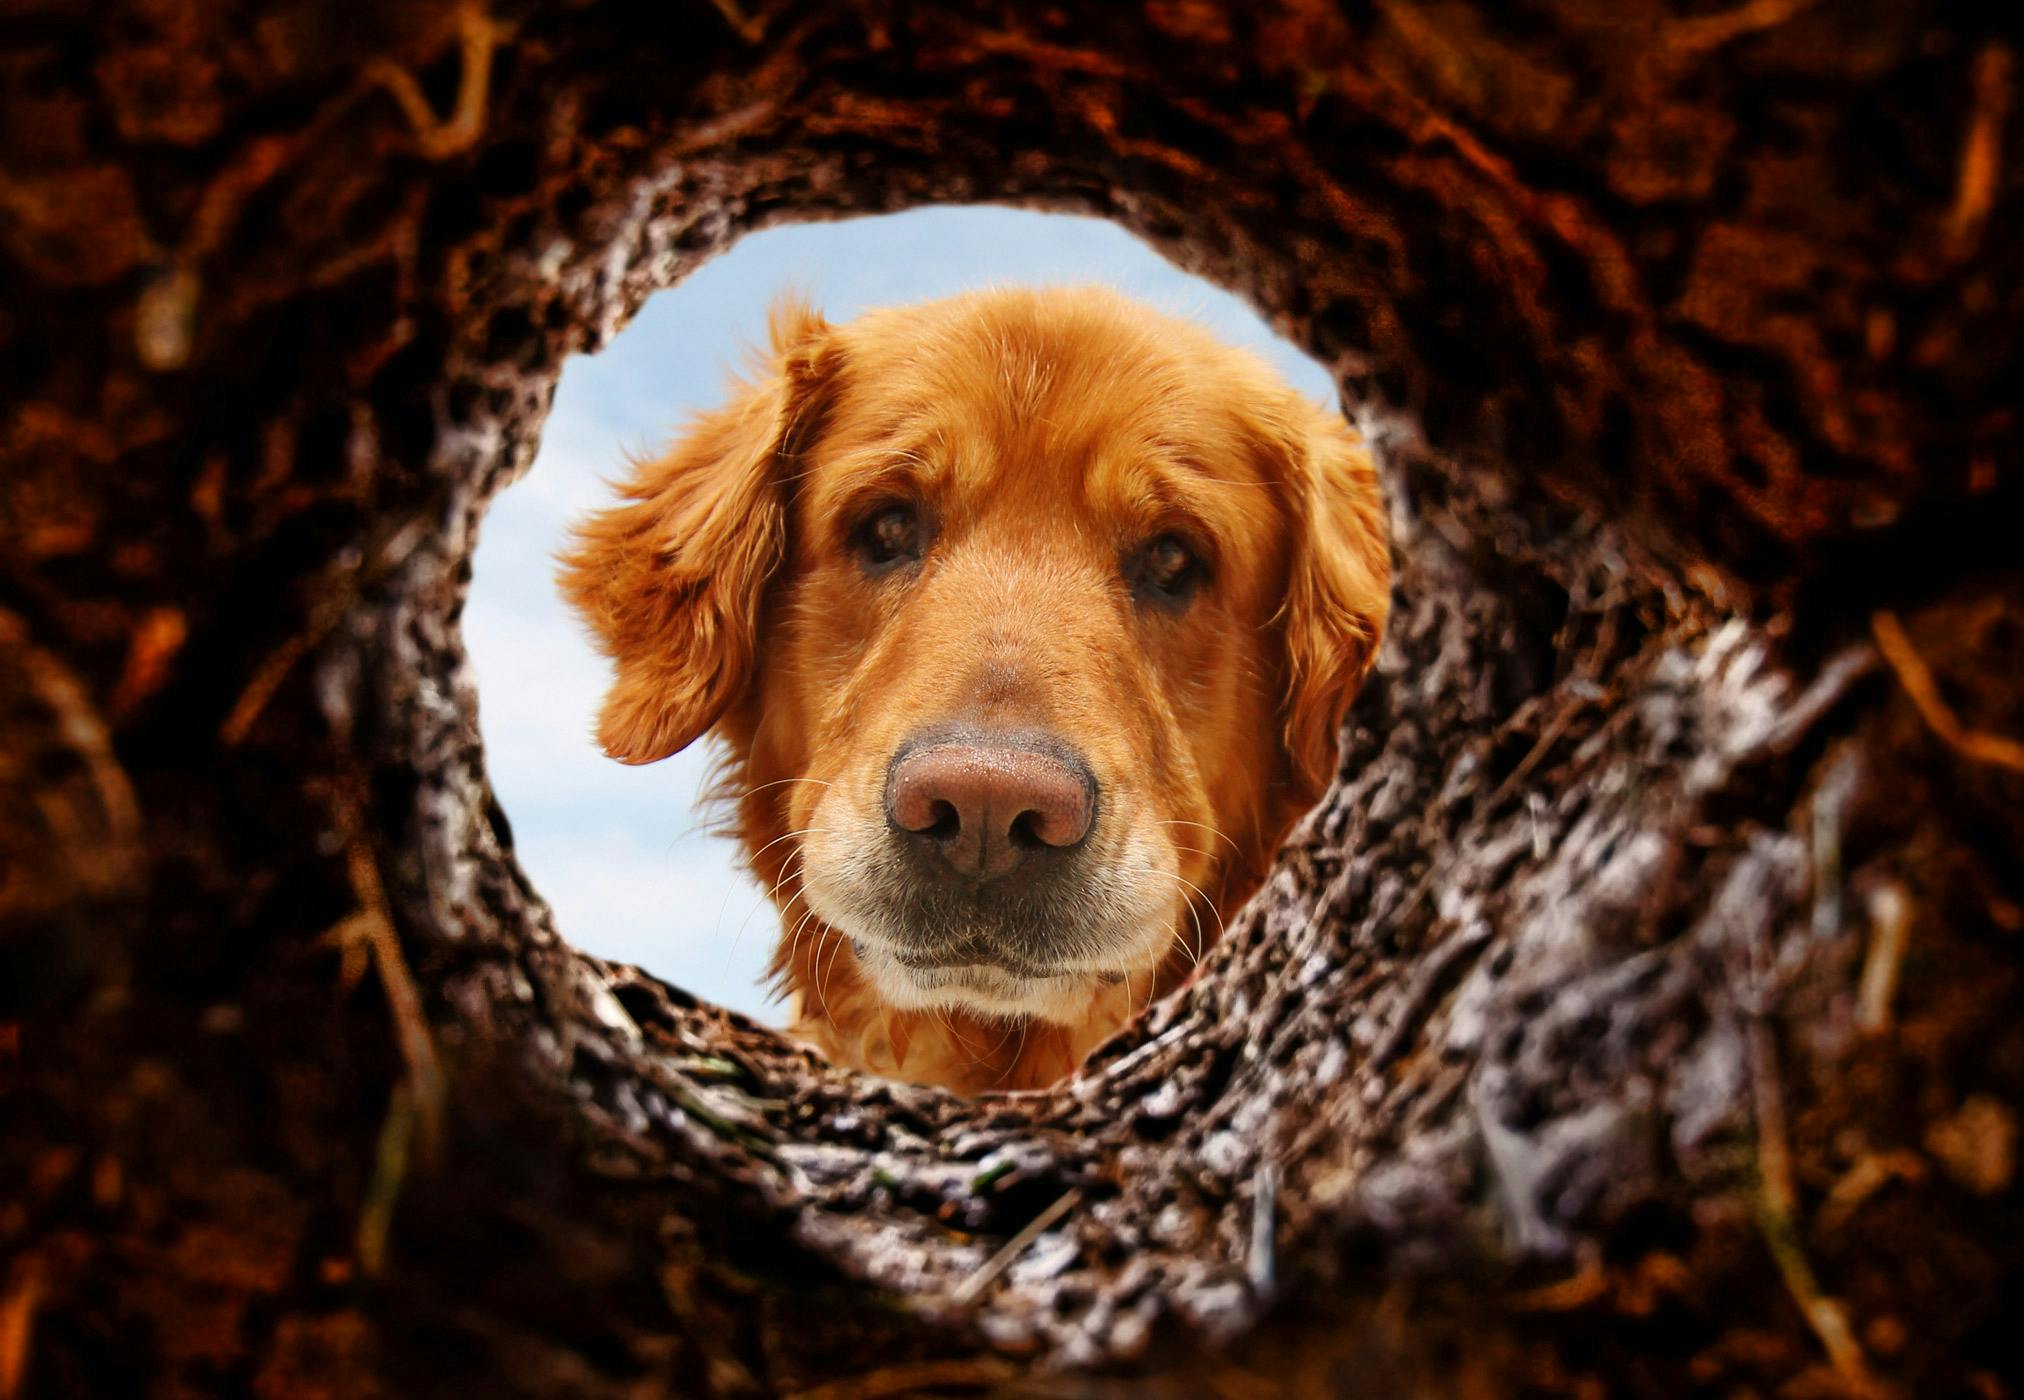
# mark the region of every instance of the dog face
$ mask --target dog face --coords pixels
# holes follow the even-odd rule
[[[870,314],[839,328],[794,305],[777,310],[767,370],[625,487],[631,502],[586,522],[562,578],[618,667],[599,727],[607,753],[628,763],[662,759],[714,726],[729,751],[726,789],[756,874],[775,890],[786,920],[777,972],[798,995],[802,1029],[837,1057],[861,1066],[966,1087],[1047,1082],[1187,967],[1258,879],[1285,827],[1328,780],[1340,717],[1370,661],[1385,613],[1389,558],[1370,460],[1340,418],[1302,400],[1258,360],[1105,291],[1064,290],[994,292]]]

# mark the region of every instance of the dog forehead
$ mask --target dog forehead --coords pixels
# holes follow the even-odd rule
[[[1259,419],[1291,392],[1255,359],[1218,343],[1198,328],[1113,297],[1034,293],[961,299],[871,313],[844,328],[843,365],[810,473],[817,498],[911,485],[965,498],[979,509],[997,501],[1081,505],[1110,514],[1206,482],[1261,483]]]
[[[1198,327],[1099,289],[1041,288],[983,293],[869,313],[837,331],[855,398],[910,402],[920,411],[985,419],[994,430],[1067,414],[1061,429],[1117,428],[1142,415],[1206,410],[1233,378],[1260,367]]]

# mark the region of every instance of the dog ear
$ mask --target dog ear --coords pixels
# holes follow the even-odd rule
[[[765,587],[785,557],[790,459],[810,438],[824,386],[833,379],[837,354],[828,323],[803,301],[777,302],[770,317],[771,349],[754,376],[735,384],[728,404],[697,416],[667,456],[641,466],[618,488],[629,503],[596,513],[578,525],[560,560],[559,585],[617,668],[598,721],[598,737],[608,756],[635,765],[676,754],[707,730],[742,695],[750,678]]]
[[[1294,541],[1281,617],[1285,660],[1284,738],[1293,771],[1314,796],[1324,790],[1334,775],[1339,755],[1337,739],[1343,717],[1375,660],[1389,608],[1391,557],[1384,497],[1369,450],[1361,438],[1338,415],[1301,400],[1282,441]]]

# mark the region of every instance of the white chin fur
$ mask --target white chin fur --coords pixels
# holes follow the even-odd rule
[[[1068,1021],[1088,998],[1093,975],[1081,973],[1039,978],[1022,976],[984,964],[930,970],[908,969],[877,948],[858,942],[859,962],[889,1006],[909,1010],[965,1010],[993,1017]]]

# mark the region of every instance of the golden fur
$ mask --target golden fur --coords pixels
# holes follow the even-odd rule
[[[561,584],[617,665],[598,729],[606,753],[626,763],[656,762],[712,730],[724,744],[731,824],[784,920],[774,972],[792,995],[796,1030],[843,1064],[965,1091],[1042,1086],[1065,1074],[1156,994],[1178,983],[1267,869],[1277,841],[1332,777],[1338,724],[1372,659],[1387,610],[1389,555],[1379,487],[1366,448],[1338,415],[1302,399],[1259,359],[1106,290],[1000,290],[872,313],[836,327],[799,302],[778,305],[763,367],[621,488],[627,502],[588,519],[565,558]],[[1073,952],[1074,971],[1039,982],[976,968],[961,985],[921,986],[894,960],[893,896],[905,892],[879,797],[892,756],[909,735],[949,719],[1040,727],[1078,750],[1102,786],[1103,814],[1049,936]],[[1130,581],[1146,540],[1178,536],[1201,561],[1203,579],[1183,604],[1149,605]],[[920,518],[919,559],[875,575],[858,547],[866,519],[897,501]]]

